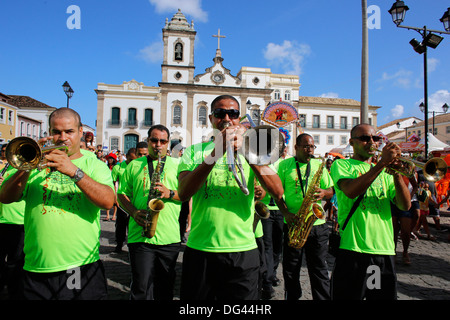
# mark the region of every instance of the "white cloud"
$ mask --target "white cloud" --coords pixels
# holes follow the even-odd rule
[[[413,79],[412,77],[413,73],[412,71],[404,70],[402,69],[393,74],[389,74],[385,71],[382,75],[382,78],[378,81],[392,81],[394,85],[402,88],[406,88],[406,89],[410,88],[413,83]]]
[[[137,57],[149,63],[162,63],[163,57],[163,43],[160,41],[153,43],[144,48],[140,50]]]
[[[391,113],[394,118],[397,118],[402,116],[404,112],[404,106],[400,105],[397,105],[391,109]]]
[[[155,6],[157,13],[161,14],[166,13],[170,13],[175,14],[179,8],[183,14],[188,15],[195,20],[202,22],[208,22],[208,13],[203,10],[201,6],[201,0],[149,0],[150,3]]]
[[[263,51],[264,57],[266,59],[269,66],[273,66],[281,68],[281,71],[288,74],[300,75],[302,72],[302,67],[306,56],[310,55],[311,49],[309,45],[305,44],[301,44],[296,41],[285,40],[281,45],[273,43],[269,43]]]
[[[319,96],[319,97],[326,98],[339,98],[339,97],[338,93],[332,92],[326,92],[328,93],[324,93],[320,95]]]

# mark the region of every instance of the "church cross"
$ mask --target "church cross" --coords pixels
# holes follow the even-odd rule
[[[218,50],[220,50],[220,38],[225,38],[225,36],[221,35],[220,34],[220,29],[218,29],[218,33],[219,34],[215,35],[212,36],[218,38]]]

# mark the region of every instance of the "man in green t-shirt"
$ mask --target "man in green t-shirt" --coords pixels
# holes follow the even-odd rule
[[[351,159],[339,159],[334,161],[331,168],[331,175],[334,182],[338,205],[338,221],[341,237],[340,248],[335,261],[335,265],[332,277],[332,299],[396,299],[395,247],[391,209],[391,200],[401,210],[408,210],[410,206],[410,193],[401,176],[388,168],[398,162],[398,158],[401,154],[401,149],[394,143],[388,143],[382,150],[381,159],[376,164],[372,163],[372,158],[376,153],[382,138],[376,135],[374,128],[368,124],[359,124],[352,128],[349,141],[354,153]],[[354,203],[356,208],[353,215],[347,220]],[[358,205],[357,198],[362,200]]]
[[[100,209],[109,209],[113,206],[115,199],[114,187],[109,169],[94,157],[84,156],[80,150],[80,142],[83,130],[79,114],[72,109],[60,108],[52,112],[49,117],[50,131],[51,136],[38,140],[41,146],[51,139],[57,145],[67,145],[67,152],[60,149],[54,150],[45,155],[47,162],[43,170],[36,169],[29,171],[19,170],[3,182],[0,192],[0,202],[7,203],[25,200],[24,226],[25,230],[24,249],[25,256],[24,271],[24,295],[26,299],[90,299],[106,299],[107,287],[104,269],[99,257]]]
[[[302,263],[303,252],[305,253],[311,286],[311,292],[314,300],[330,300],[330,284],[327,260],[329,231],[324,219],[316,219],[303,247],[299,249],[290,246],[289,230],[297,225],[298,213],[304,201],[309,189],[315,187],[310,183],[322,165],[322,173],[309,201],[313,202],[332,197],[333,193],[333,182],[321,159],[313,159],[315,147],[313,137],[306,133],[297,136],[295,146],[296,156],[281,162],[278,167],[278,174],[282,182],[285,191],[284,198],[277,202],[279,208],[286,220],[284,227],[283,258],[282,262],[285,285],[285,296],[287,300],[298,300],[303,295],[300,283],[300,271]]]
[[[117,209],[115,227],[115,233],[116,247],[114,252],[118,253],[122,252],[123,243],[125,242],[128,223],[129,217],[127,213],[117,204]],[[116,191],[118,190],[120,179],[129,163],[133,160],[137,158],[136,153],[136,148],[130,148],[126,154],[126,160],[121,162],[114,166],[111,172]]]
[[[283,191],[279,178],[274,171],[267,166],[261,166],[249,163],[239,154],[248,186],[249,195],[244,195],[228,167],[226,150],[228,145],[236,151],[242,146],[242,135],[246,128],[240,124],[239,113],[239,103],[233,96],[223,95],[212,100],[210,119],[214,131],[214,141],[194,145],[186,149],[182,157],[179,169],[179,194],[182,201],[192,198],[191,228],[183,258],[183,266],[181,286],[181,299],[203,300],[208,299],[257,299],[260,260],[253,230],[254,212],[254,182],[255,176],[266,191],[277,199],[282,197]]]
[[[135,300],[173,300],[176,261],[179,254],[180,247],[179,216],[181,205],[177,192],[178,182],[177,178],[178,160],[166,155],[170,132],[164,125],[153,125],[148,132],[148,156],[138,158],[129,163],[121,177],[118,192],[118,200],[122,208],[130,214],[128,238],[128,244],[132,277],[130,299]],[[158,196],[164,203],[164,207],[159,214],[155,235],[150,238],[143,236],[143,227],[147,218],[149,195],[151,190],[157,190]],[[156,181],[155,185],[151,185],[153,173],[157,174],[158,154],[160,155],[160,181]]]

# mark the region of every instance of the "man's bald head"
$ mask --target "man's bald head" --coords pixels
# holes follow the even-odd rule
[[[81,128],[82,124],[80,115],[74,110],[69,108],[60,108],[55,110],[50,114],[49,119],[49,123],[50,129],[52,126],[52,119],[62,117],[68,118],[71,117],[75,119],[77,124],[78,124],[78,128]]]

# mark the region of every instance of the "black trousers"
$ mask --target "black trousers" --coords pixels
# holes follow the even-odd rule
[[[115,234],[116,244],[120,247],[123,245],[126,239],[129,218],[128,214],[124,211],[118,206],[117,209],[115,227]]]
[[[201,251],[186,247],[183,257],[183,264],[181,286],[181,300],[258,300],[258,282],[260,267],[259,249],[241,252],[223,253],[214,253]]]
[[[0,226],[0,289],[5,285],[7,286],[9,298],[13,300],[23,300],[23,290],[22,283],[24,259],[23,247],[24,245],[24,225],[8,224],[1,223]]]
[[[397,280],[394,260],[395,256],[391,255],[380,255],[361,253],[347,250],[339,249],[335,262],[331,283],[332,299],[335,300],[397,300]]]
[[[175,269],[177,260],[180,250],[180,244],[178,243],[167,245],[154,245],[141,242],[128,244],[132,278],[131,285],[130,300],[173,300],[174,288],[176,274]]]
[[[305,253],[313,300],[330,300],[330,281],[328,273],[328,266],[327,262],[329,231],[326,224],[319,225],[313,227],[304,246],[300,249],[296,249],[288,246],[288,228],[286,223],[284,227],[285,233],[283,250],[283,273],[285,284],[285,288],[286,300],[298,300],[302,295],[302,291],[300,281],[300,272],[302,264],[303,251]]]
[[[277,269],[281,260],[283,244],[283,237],[284,219],[282,213],[278,210],[271,210],[270,215],[268,219],[262,219],[261,221],[263,228],[264,235],[263,236],[265,250],[265,254],[267,267],[267,272],[264,274],[262,286],[263,290],[270,291],[272,287],[272,283],[276,276]]]
[[[102,262],[99,259],[98,261],[69,270],[57,272],[47,273],[24,272],[24,295],[26,300],[103,300],[107,299],[107,286],[105,272]]]

